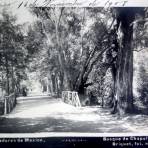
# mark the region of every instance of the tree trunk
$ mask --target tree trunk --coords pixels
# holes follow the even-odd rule
[[[11,85],[12,83],[11,90],[13,94],[15,91],[15,84],[14,73],[14,69],[12,64],[11,67],[11,80],[12,78],[11,82],[12,81]]]
[[[55,25],[56,39],[57,43],[57,47],[59,54],[58,55],[58,59],[60,64],[61,70],[62,75],[63,73],[63,79],[64,83],[63,87],[64,86],[63,90],[69,90],[70,88],[70,86],[68,76],[68,71],[66,69],[66,64],[62,50],[62,48],[60,40],[59,32],[58,27],[59,27],[57,22]]]
[[[118,51],[117,64],[117,69],[114,82],[115,82],[115,99],[114,110],[120,114],[121,115],[125,113],[128,113],[133,111],[133,69],[133,57],[132,44],[133,28],[132,23],[134,20],[135,13],[129,8],[125,8],[120,10],[119,11],[118,20],[120,23],[120,27],[118,31],[119,32],[122,34],[120,47]]]
[[[53,92],[55,95],[56,91],[56,85],[55,74],[51,74],[52,87]]]
[[[9,77],[9,73],[8,60],[6,56],[6,73],[7,85],[7,89],[6,90],[8,96],[10,93],[10,86]]]

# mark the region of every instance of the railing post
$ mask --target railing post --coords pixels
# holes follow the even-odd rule
[[[7,114],[7,99],[8,98],[4,97],[4,114]]]
[[[16,103],[15,101],[16,97],[15,99],[15,94],[14,93],[8,96],[5,96],[4,99],[4,114],[7,114],[11,112],[14,107]]]
[[[72,104],[74,104],[74,96],[72,92]]]
[[[76,91],[76,96],[79,108],[80,106],[81,108],[81,105],[79,97],[77,92]]]
[[[76,103],[75,102],[75,95],[73,91],[72,94],[72,100],[74,107]]]
[[[69,92],[68,90],[67,102],[68,104],[69,100]]]

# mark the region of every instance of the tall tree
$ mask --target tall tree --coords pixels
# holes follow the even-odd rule
[[[104,19],[105,21],[103,21],[103,18],[99,13],[105,16],[105,12],[101,12],[102,9],[99,9],[95,18],[91,19],[93,15],[88,15],[90,12],[86,8],[82,9],[78,8],[69,8],[61,9],[57,10],[53,8],[35,8],[33,11],[37,14],[42,21],[41,24],[42,24],[43,32],[46,36],[49,48],[52,44],[54,50],[58,52],[57,60],[60,67],[61,79],[61,84],[66,83],[69,90],[75,90],[83,94],[84,92],[84,88],[89,86],[90,84],[87,83],[89,75],[93,69],[93,67],[101,58],[102,60],[102,55],[105,51],[109,44],[103,44],[104,40],[108,39],[107,25],[105,22],[108,19]],[[58,18],[61,20],[57,24]],[[90,24],[90,19],[92,20],[92,24]],[[58,30],[55,26],[58,24]],[[65,76],[67,77],[65,81]],[[53,50],[52,53],[53,55]]]
[[[23,75],[22,76],[24,75],[25,63],[26,56],[27,52],[24,48],[24,39],[23,35],[21,31],[21,26],[17,25],[16,22],[16,17],[9,14],[10,13],[6,11],[8,10],[3,10],[2,15],[2,17],[0,21],[0,52],[1,62],[0,60],[1,71],[3,71],[3,78],[2,78],[5,83],[4,85],[5,85],[4,87],[6,91],[7,96],[8,95],[13,92],[14,92],[17,86],[18,80],[20,78],[24,78],[19,76]]]
[[[134,107],[133,104],[133,50],[134,46],[132,46],[133,36],[133,26],[135,19],[136,14],[139,13],[143,13],[143,7],[142,9],[130,8],[119,8],[117,9],[116,10],[116,19],[117,23],[115,27],[115,31],[116,30],[120,41],[119,42],[119,47],[118,47],[116,63],[113,75],[114,79],[114,83],[115,87],[114,94],[115,100],[114,111],[112,112],[118,112],[119,114],[123,114],[129,112],[133,112]]]

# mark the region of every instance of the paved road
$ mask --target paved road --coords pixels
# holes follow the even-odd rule
[[[15,109],[8,115],[0,117],[0,133],[26,133],[49,132],[87,132],[98,133],[107,132],[116,133],[121,132],[119,133],[125,132],[123,133],[130,132],[139,132],[148,131],[147,126],[148,120],[147,116],[135,115],[137,116],[127,116],[121,119],[116,116],[111,115],[108,111],[99,107],[85,107],[77,108],[67,104],[63,103],[60,99],[56,99],[46,96],[36,96],[34,97],[21,97],[17,99],[17,105]]]

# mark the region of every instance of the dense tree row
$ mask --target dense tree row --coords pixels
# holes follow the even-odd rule
[[[3,92],[7,95],[19,89],[20,80],[25,78],[24,70],[25,66],[26,58],[26,51],[24,48],[24,39],[23,35],[21,31],[21,26],[15,24],[16,20],[16,18],[7,13],[8,12],[4,10],[2,13],[2,18],[0,21],[0,76],[2,92]]]
[[[105,93],[109,91],[110,101],[110,106],[114,106],[113,113],[119,112],[120,114],[133,111],[133,50],[138,48],[147,47],[147,41],[146,24],[147,20],[147,9],[141,8],[114,8],[109,10],[102,8],[35,8],[31,11],[38,16],[41,25],[41,29],[45,37],[49,61],[48,66],[53,67],[46,76],[52,75],[54,77],[52,82],[56,86],[58,94],[60,94],[62,90],[73,90],[78,91],[81,98],[86,98],[89,92],[90,98],[94,98],[97,93],[102,100],[102,105]],[[107,90],[104,89],[104,85],[106,80],[106,71],[110,68],[111,76],[108,81],[108,86]],[[94,80],[96,75],[98,81]],[[140,37],[139,31],[142,35]]]
[[[19,90],[21,81],[27,77],[25,73],[27,68],[30,72],[37,72],[39,81],[44,85],[48,85],[46,89],[51,93],[60,96],[63,90],[77,91],[82,102],[86,102],[91,105],[101,104],[103,106],[108,106],[113,108],[111,113],[117,113],[121,114],[134,111],[133,78],[135,74],[133,67],[133,56],[134,52],[143,52],[148,45],[147,19],[148,15],[148,8],[67,8],[53,7],[43,8],[38,7],[28,10],[38,19],[33,24],[28,26],[27,30],[24,34],[20,25],[16,25],[15,18],[4,11],[0,23],[0,60],[2,88],[9,94],[15,90]],[[141,98],[147,101],[147,72],[144,67],[141,66],[139,73],[140,81],[138,90]]]
[[[22,80],[26,80],[27,79],[27,75],[26,70],[28,67],[28,63],[31,62],[32,56],[36,50],[36,46],[37,46],[41,43],[37,42],[31,42],[34,31],[32,33],[31,30],[30,30],[27,36],[24,33],[24,31],[23,26],[16,23],[17,18],[15,16],[11,15],[9,11],[5,8],[2,12],[0,22],[0,83],[1,91],[2,95],[9,95],[12,93],[20,93],[21,89],[21,84]],[[35,36],[35,39],[33,36],[33,39],[37,40]],[[30,48],[30,47],[34,47],[35,48]]]

